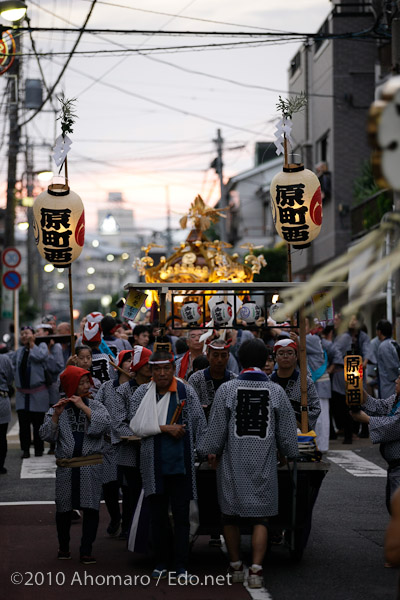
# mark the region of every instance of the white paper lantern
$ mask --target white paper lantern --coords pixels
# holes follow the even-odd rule
[[[201,316],[201,309],[199,305],[195,302],[188,302],[181,307],[181,315],[183,320],[187,323],[197,323]]]
[[[254,302],[248,302],[244,303],[238,312],[238,316],[240,319],[248,324],[254,324],[262,315],[262,309]]]
[[[64,184],[55,183],[51,185],[36,198],[33,207],[33,223],[35,242],[42,257],[56,267],[63,268],[69,266],[81,253],[84,243],[85,225],[84,208],[81,198]]]
[[[232,311],[232,307],[230,303],[226,303],[222,301],[215,304],[215,305],[211,310],[211,315],[213,320],[215,324],[221,326],[225,325],[229,322],[232,317],[233,312]]]
[[[274,222],[278,235],[295,248],[306,248],[319,234],[322,222],[322,200],[320,182],[316,175],[301,164],[291,164],[273,177],[270,188],[271,200],[271,208]]]

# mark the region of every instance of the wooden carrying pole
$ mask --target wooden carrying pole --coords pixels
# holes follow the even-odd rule
[[[306,333],[305,322],[304,307],[301,307],[299,314],[299,323],[300,345],[299,352],[300,374],[301,396],[301,432],[306,434],[309,430],[308,419],[307,383],[307,368],[306,345]]]
[[[70,340],[71,348],[71,356],[74,356],[75,352],[75,342],[74,327],[73,306],[72,283],[71,264],[69,264],[68,269],[69,296],[70,321],[71,337],[71,342]],[[69,190],[68,177],[68,170],[67,157],[65,157],[64,162],[64,168],[65,182],[68,190]]]
[[[289,243],[287,243],[287,273],[288,281],[292,283],[292,269],[291,252],[291,248]],[[284,136],[284,168],[288,168],[289,167],[288,158],[288,144],[287,139],[285,134]]]
[[[71,356],[74,356],[75,352],[75,341],[74,328],[73,307],[72,284],[71,265],[71,263],[68,267],[68,271],[69,293],[69,299],[70,317],[71,339]]]

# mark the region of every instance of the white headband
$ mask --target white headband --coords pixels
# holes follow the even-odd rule
[[[213,342],[210,342],[207,347],[210,348],[217,350],[226,350],[230,348],[230,344],[224,345],[213,345]]]
[[[168,360],[148,361],[150,362],[148,364],[152,365],[161,364],[168,364],[174,362],[174,358],[172,358]]]

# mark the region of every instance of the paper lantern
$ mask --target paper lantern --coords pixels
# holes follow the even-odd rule
[[[254,302],[248,302],[243,304],[238,313],[239,318],[248,324],[254,324],[262,315],[262,309]]]
[[[201,309],[199,305],[195,302],[191,302],[184,304],[181,308],[181,315],[184,322],[191,323],[197,323],[201,316]]]
[[[274,222],[278,235],[295,248],[306,248],[319,234],[322,222],[322,200],[320,182],[316,175],[301,164],[291,164],[286,167],[273,178],[270,188],[271,200],[271,208]]]
[[[213,320],[215,324],[221,326],[225,325],[229,322],[232,317],[233,312],[232,311],[232,307],[230,303],[226,303],[222,301],[215,304],[215,305],[211,310],[211,315]]]
[[[346,355],[344,358],[344,375],[346,390],[346,402],[349,407],[357,407],[359,408],[363,401],[363,360],[361,355]]]
[[[33,206],[33,223],[35,242],[42,257],[56,267],[63,268],[69,266],[81,253],[84,243],[85,226],[84,207],[81,198],[64,184],[53,183],[35,199]]]

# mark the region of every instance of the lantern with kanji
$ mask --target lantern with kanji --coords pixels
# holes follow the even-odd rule
[[[363,401],[363,361],[362,356],[349,354],[344,357],[344,375],[346,394],[346,402],[349,407],[355,409],[359,408]]]
[[[320,182],[316,175],[301,164],[289,164],[273,178],[270,188],[272,215],[277,232],[286,242],[296,248],[306,248],[319,234],[322,222],[322,203]]]
[[[33,207],[33,222],[35,242],[42,257],[56,267],[63,268],[69,266],[81,253],[84,243],[85,226],[84,207],[81,198],[65,184],[59,183],[53,183],[36,198]]]

